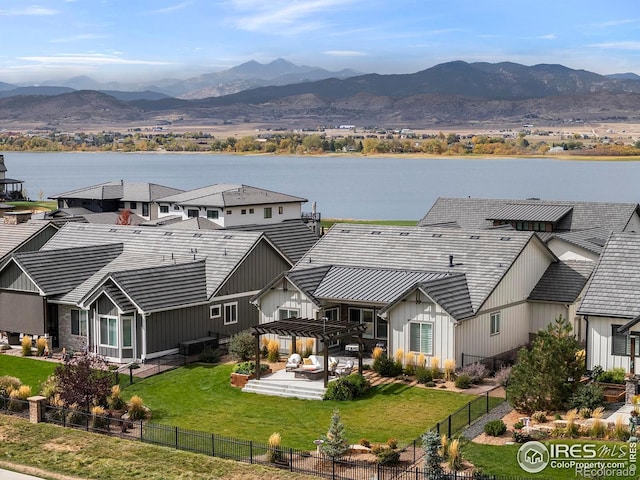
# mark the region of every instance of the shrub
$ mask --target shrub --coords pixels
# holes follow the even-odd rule
[[[146,416],[146,411],[143,402],[142,398],[136,395],[135,395],[130,398],[128,409],[128,412],[130,420],[143,420]]]
[[[384,350],[380,347],[378,346],[374,348],[372,352],[372,358],[375,360],[384,354]]]
[[[308,357],[313,353],[314,339],[312,338],[307,338],[305,341],[305,346],[304,351],[302,356],[304,357]]]
[[[451,441],[448,447],[448,453],[446,461],[448,466],[451,471],[459,471],[462,467],[462,453],[460,449],[459,440],[455,439]]]
[[[76,405],[88,412],[91,405],[105,405],[113,384],[113,373],[109,371],[105,361],[97,357],[80,354],[75,356],[64,364],[57,367],[54,374],[58,385],[58,392],[65,405]]]
[[[396,377],[402,373],[402,366],[397,364],[396,362],[391,359],[385,354],[382,354],[378,359],[374,360],[372,369],[376,372],[381,376],[386,377]]]
[[[511,374],[512,368],[511,366],[505,366],[496,372],[494,379],[495,378],[496,382],[499,386],[506,387],[508,383]]]
[[[376,444],[371,447],[371,453],[375,455],[377,455],[383,451],[386,447],[384,445],[380,444]]]
[[[626,424],[625,424],[622,415],[617,415],[613,431],[613,435],[615,439],[622,441],[627,441],[630,437],[630,431]]]
[[[268,453],[269,461],[274,463],[282,460],[283,456],[281,448],[281,436],[278,432],[273,432],[270,436],[268,440]]]
[[[595,383],[590,383],[588,384],[580,384],[568,402],[569,407],[580,409],[586,408],[592,410],[604,404],[604,399],[603,388],[599,385]]]
[[[387,447],[382,449],[381,451],[376,454],[379,464],[384,465],[393,465],[398,463],[400,459],[400,452],[397,451],[391,448]]]
[[[484,427],[484,431],[487,435],[497,437],[505,433],[507,429],[505,424],[502,420],[498,419],[497,420],[493,420],[486,423]]]
[[[21,382],[18,378],[11,376],[0,376],[0,396],[8,397],[12,390],[16,390],[21,386]]]
[[[415,372],[416,367],[411,363],[407,363],[405,367],[403,372],[405,375],[412,376],[416,373]]]
[[[432,373],[430,369],[423,366],[419,366],[415,368],[415,375],[418,382],[422,384],[425,384],[432,381]]]
[[[446,381],[453,381],[455,377],[455,373],[456,365],[455,360],[451,359],[447,359],[444,363],[444,377]]]
[[[238,363],[232,367],[232,373],[236,373],[250,375],[256,373],[256,366],[255,362],[251,361],[244,362]],[[261,373],[265,372],[270,368],[267,364],[260,363]]]
[[[610,370],[605,371],[598,375],[597,381],[605,383],[625,384],[625,369],[621,367],[618,368],[614,368]]]
[[[455,383],[456,388],[465,389],[469,388],[472,384],[472,380],[470,376],[466,374],[461,374],[456,378]]]
[[[530,441],[532,438],[529,434],[521,430],[514,430],[512,436],[512,438],[514,442],[522,444]]]
[[[262,345],[261,350],[261,356],[262,358],[266,358],[268,354],[268,348],[269,338],[267,337],[262,337],[261,341]],[[300,339],[296,342],[297,346],[299,342],[298,352],[299,350],[300,352],[302,348],[301,346],[302,344]]]
[[[559,413],[555,413],[557,414],[554,414],[554,420],[561,420],[562,418],[560,414]]]
[[[460,374],[464,375],[468,375],[471,379],[472,383],[477,384],[481,383],[488,375],[488,371],[484,365],[476,362],[466,366],[461,369]]]
[[[517,421],[519,422],[515,422],[513,426],[514,429],[519,430],[523,428],[524,428],[525,425],[523,421]]]
[[[31,387],[27,385],[22,385],[15,389],[11,390],[9,394],[9,399],[8,410],[16,412],[21,411],[27,409],[29,405],[24,401],[31,396]]]
[[[43,356],[46,349],[47,350],[48,348],[48,343],[46,338],[44,337],[40,337],[36,340],[36,344],[37,354],[39,356]]]
[[[386,443],[387,443],[387,446],[392,449],[397,449],[398,447],[398,440],[394,438],[389,438]]]
[[[544,423],[548,420],[547,419],[545,412],[541,411],[537,411],[532,414],[531,418],[538,423]]]
[[[21,342],[22,355],[25,356],[31,356],[32,354],[32,337],[27,335],[24,335]]]
[[[280,347],[278,340],[272,339],[269,342],[267,349],[268,349],[267,358],[268,361],[274,363],[279,361],[279,345]]]
[[[94,429],[105,429],[109,427],[110,420],[107,415],[107,413],[103,407],[99,406],[95,406],[91,408],[91,424]]]
[[[43,383],[41,387],[41,395],[49,399],[53,398],[56,394],[58,390],[58,386],[56,377],[54,375],[50,375]]]
[[[67,414],[66,423],[73,426],[85,426],[87,421],[87,416],[82,412],[77,404],[70,405],[70,409]]]
[[[126,402],[122,399],[121,394],[121,390],[119,385],[113,385],[111,391],[111,395],[107,399],[107,406],[113,410],[121,410],[126,408]]]
[[[435,387],[436,385],[436,383],[432,381],[427,381],[429,382],[425,382],[425,386],[428,387]]]
[[[592,414],[592,410],[591,409],[587,407],[582,407],[584,408],[579,409],[579,414],[580,418],[584,419],[588,419],[591,418]]]
[[[362,438],[361,440],[360,438],[359,444],[364,447],[369,448],[370,448],[371,445],[368,439],[364,438]]]
[[[364,376],[358,373],[353,373],[345,377],[339,378],[334,381],[330,382],[325,393],[324,400],[334,400],[343,401],[352,400],[361,396],[370,388],[370,383]]]
[[[229,342],[229,352],[236,360],[246,361],[253,358],[255,350],[255,339],[248,329],[232,336]]]

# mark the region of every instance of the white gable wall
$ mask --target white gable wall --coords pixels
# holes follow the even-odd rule
[[[600,257],[595,253],[578,246],[558,238],[552,238],[547,244],[550,250],[561,260],[565,261],[569,260],[590,261],[595,261]]]
[[[589,327],[587,345],[587,369],[590,370],[599,365],[605,370],[622,367],[628,372],[630,368],[630,357],[626,356],[612,355],[612,325],[624,325],[629,320],[618,318],[589,316],[588,323]],[[636,351],[640,350],[640,345],[636,345]],[[636,356],[640,353],[639,351]]]
[[[214,210],[218,212],[218,219],[210,218],[208,219],[222,227],[228,227],[258,224],[258,225],[267,224],[279,223],[285,220],[296,219],[301,219],[301,203],[282,203],[236,206],[223,208],[188,205],[183,206],[172,203],[163,203],[159,205],[168,206],[168,213],[158,213],[158,218],[176,215],[181,215],[184,221],[188,219],[188,210],[198,210],[198,216],[202,218],[207,218],[207,210]],[[264,208],[271,208],[271,218],[265,218]],[[281,207],[283,213],[279,213]]]
[[[563,318],[573,319],[570,316],[569,308],[565,305],[556,303],[531,302],[530,307],[530,333],[534,334],[541,330],[546,329],[548,325],[554,322],[561,314]]]
[[[624,231],[629,232],[640,232],[640,217],[635,211],[628,224],[624,230]]]

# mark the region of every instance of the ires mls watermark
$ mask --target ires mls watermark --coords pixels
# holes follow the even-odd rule
[[[637,469],[637,443],[633,441],[625,444],[611,442],[577,443],[568,444],[557,442],[545,444],[537,441],[530,441],[521,446],[517,454],[517,460],[520,466],[525,472],[533,474],[542,472],[546,468],[561,470],[570,470],[574,472],[577,478],[616,478],[635,477]]]

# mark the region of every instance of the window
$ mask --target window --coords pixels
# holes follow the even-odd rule
[[[237,302],[232,303],[224,304],[224,325],[234,324],[238,322],[238,314],[237,309],[238,305]]]
[[[226,215],[230,215],[232,214],[232,210],[231,209],[227,209],[226,211]]]
[[[117,338],[117,318],[113,317],[100,317],[99,321],[100,327],[100,345],[104,346],[113,347],[118,347]]]
[[[242,209],[241,211],[241,215],[245,215],[247,212],[247,210],[246,209]]]
[[[279,320],[284,320],[290,318],[298,318],[299,316],[299,311],[294,309],[279,309],[278,314]]]
[[[88,314],[88,310],[83,310],[71,309],[71,334],[76,335],[87,336]]]
[[[272,208],[270,207],[265,207],[264,210],[264,218],[267,219],[272,218]]]
[[[169,213],[169,207],[166,205],[161,205],[160,208],[160,213]]]
[[[133,345],[132,341],[133,339],[133,319],[130,317],[122,317],[122,348],[131,348]]]
[[[190,218],[197,218],[199,215],[199,209],[188,209],[187,212],[187,217]]]
[[[149,216],[149,204],[147,203],[142,203],[142,216]]]
[[[118,206],[119,209],[124,209],[125,207],[125,202],[121,201],[119,201]],[[62,208],[61,206],[60,208]],[[84,204],[84,201],[83,202]]]
[[[337,308],[333,308],[331,309],[325,310],[325,315],[324,315],[328,320],[335,321],[339,321],[339,309]]]
[[[631,336],[635,336],[636,352],[636,356],[640,356],[640,332],[630,332],[630,335],[618,333],[617,330],[621,325],[612,325],[612,355],[626,356],[630,356],[631,352]]]
[[[366,324],[367,328],[363,335],[364,338],[374,338],[374,314],[373,310],[369,309],[365,309],[349,308],[349,321],[354,322]]]
[[[210,219],[218,219],[219,217],[219,211],[217,210],[207,210],[207,218]]]
[[[249,210],[249,214],[254,214],[254,208],[250,208]]]
[[[210,307],[210,318],[212,319],[221,317],[221,306],[219,305],[213,305],[211,306]]]
[[[130,209],[133,210],[137,209],[137,202],[129,202],[130,204]]]
[[[500,333],[500,312],[495,312],[490,315],[490,333],[491,335],[495,335]]]
[[[173,211],[178,211],[180,210],[180,206],[178,205],[174,205],[173,209],[175,210]]]
[[[279,206],[278,208],[278,212],[280,215],[284,213],[284,211],[283,206]]]
[[[429,323],[410,322],[410,336],[409,347],[411,352],[419,352],[428,355],[433,355],[433,332],[432,334],[433,325]]]

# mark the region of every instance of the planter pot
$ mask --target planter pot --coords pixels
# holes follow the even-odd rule
[[[249,380],[256,378],[256,374],[231,373],[231,385],[235,387],[243,388],[247,384]],[[269,369],[261,373],[263,375],[273,372]]]
[[[11,333],[7,333],[8,344],[14,346],[21,345],[19,334]]]

